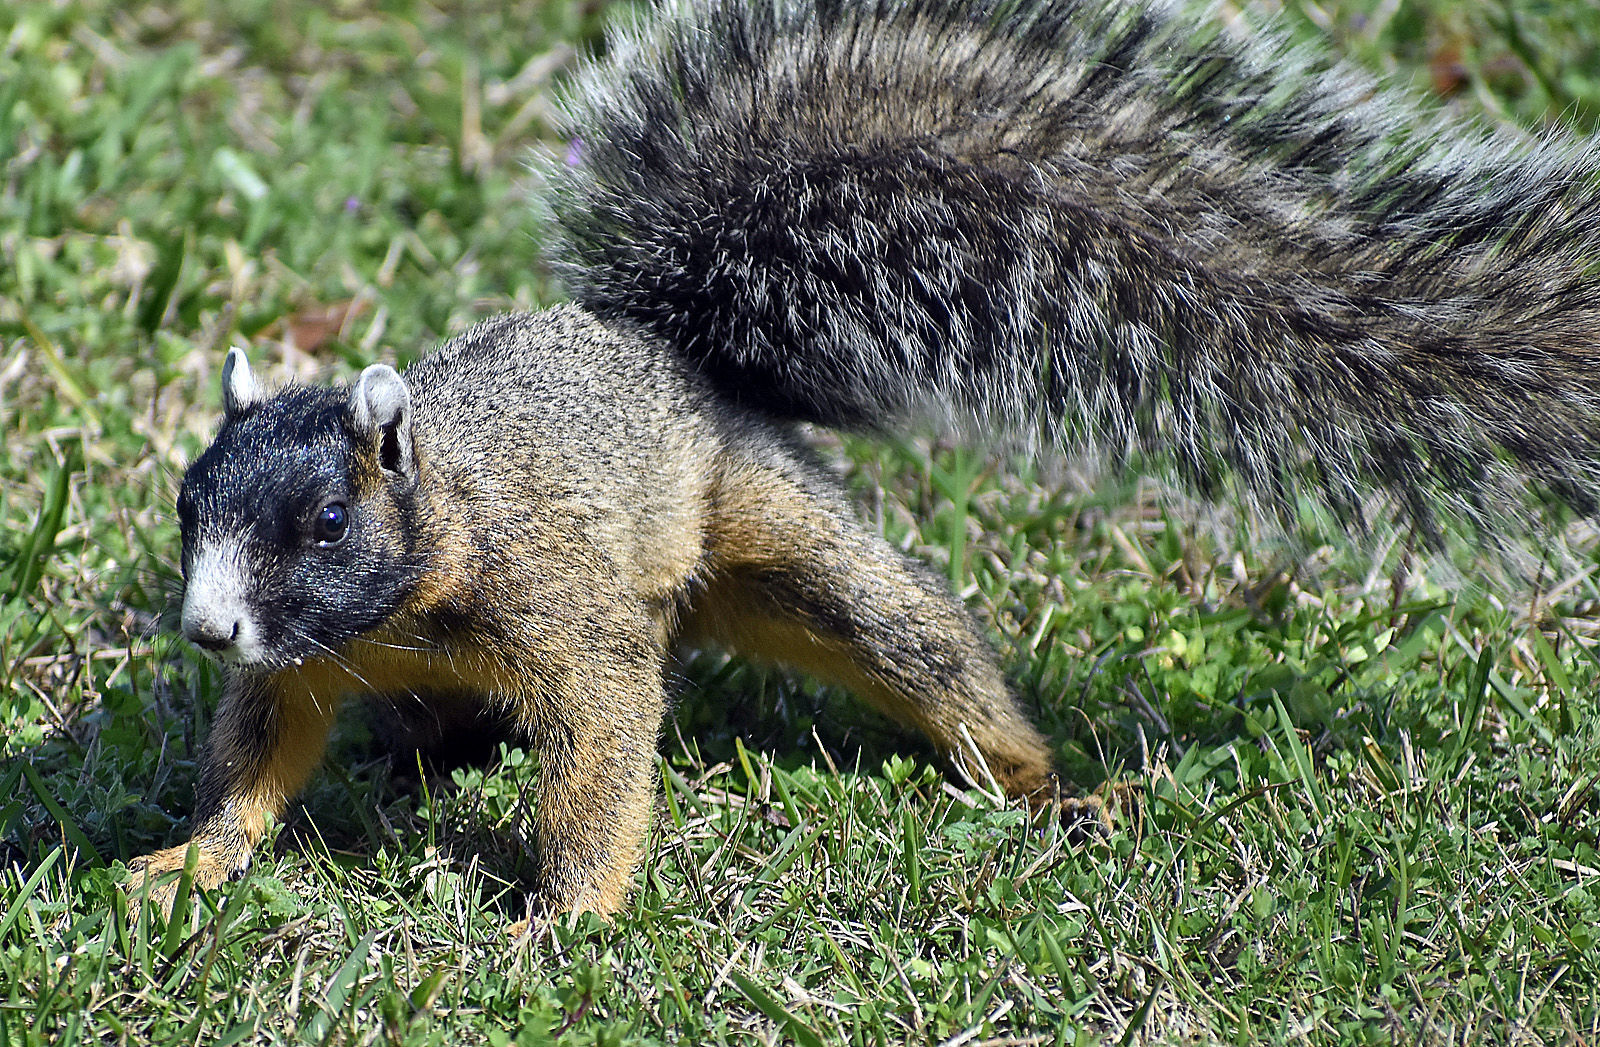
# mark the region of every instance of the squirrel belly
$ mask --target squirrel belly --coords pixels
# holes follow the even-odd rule
[[[241,872],[268,816],[278,815],[315,767],[342,696],[478,694],[502,706],[539,754],[539,894],[551,908],[614,911],[623,901],[650,817],[667,660],[675,642],[714,642],[832,680],[930,739],[961,770],[1026,801],[1094,817],[1093,802],[1060,801],[1048,747],[1008,691],[994,655],[950,591],[867,529],[789,431],[794,420],[885,431],[927,411],[1123,459],[1162,461],[1205,494],[1228,490],[1286,517],[1306,493],[1355,531],[1366,527],[1374,492],[1434,544],[1457,522],[1493,550],[1537,533],[1546,508],[1595,516],[1600,497],[1600,160],[1595,145],[1552,140],[1528,147],[1425,112],[1364,79],[1263,38],[1240,41],[1157,0],[672,0],[582,70],[568,108],[569,162],[546,170],[559,266],[576,304],[479,324],[404,372],[375,364],[351,388],[262,391],[237,350],[223,368],[224,425],[186,474],[178,503],[186,580],[183,632],[225,664],[228,683],[202,763],[194,836],[203,886]],[[151,874],[183,867],[179,846],[136,863]]]

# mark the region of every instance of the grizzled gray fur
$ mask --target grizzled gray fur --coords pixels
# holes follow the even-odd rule
[[[1420,108],[1352,72],[1286,48],[1271,35],[1240,39],[1152,0],[732,0],[682,3],[636,29],[583,77],[568,117],[580,161],[553,172],[564,272],[585,308],[653,328],[741,401],[780,416],[881,429],[923,409],[1033,431],[1118,462],[1132,450],[1171,464],[1204,494],[1235,480],[1256,503],[1281,512],[1296,489],[1307,491],[1358,528],[1368,487],[1389,492],[1404,516],[1435,541],[1442,515],[1499,538],[1526,527],[1529,496],[1595,515],[1600,481],[1600,158],[1593,144],[1557,139],[1529,146]]]

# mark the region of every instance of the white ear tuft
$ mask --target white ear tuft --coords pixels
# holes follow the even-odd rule
[[[244,348],[235,346],[229,350],[223,365],[221,377],[223,408],[227,417],[232,418],[244,412],[265,398],[262,388],[251,371]]]
[[[403,379],[392,367],[385,364],[374,364],[363,370],[352,392],[352,414],[357,431],[377,441],[380,465],[385,471],[415,479],[415,465],[412,440],[410,391]]]

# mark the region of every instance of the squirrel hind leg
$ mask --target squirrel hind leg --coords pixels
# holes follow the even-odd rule
[[[857,523],[849,508],[818,489],[821,477],[793,475],[791,467],[747,466],[718,501],[703,586],[685,622],[687,635],[709,639],[754,659],[790,666],[847,689],[895,721],[921,731],[976,784],[987,786],[989,777],[1007,794],[1038,806],[1050,802],[1059,792],[1049,747],[1010,692],[994,654],[954,595],[925,570]]]

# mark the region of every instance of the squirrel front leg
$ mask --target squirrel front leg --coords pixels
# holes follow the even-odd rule
[[[548,914],[591,911],[604,915],[615,913],[625,901],[648,834],[656,790],[656,744],[665,706],[662,650],[657,642],[640,638],[634,655],[615,661],[623,644],[598,643],[595,660],[566,668],[562,683],[527,706],[533,717],[528,733],[539,760],[534,819],[539,861],[535,900]]]
[[[338,709],[338,698],[319,695],[294,674],[262,675],[230,671],[212,731],[202,754],[193,832],[189,843],[170,847],[128,863],[135,876],[131,888],[136,901],[148,883],[149,901],[168,914],[176,899],[179,877],[191,845],[199,850],[193,883],[208,890],[243,874],[270,818],[279,818],[320,762]]]

